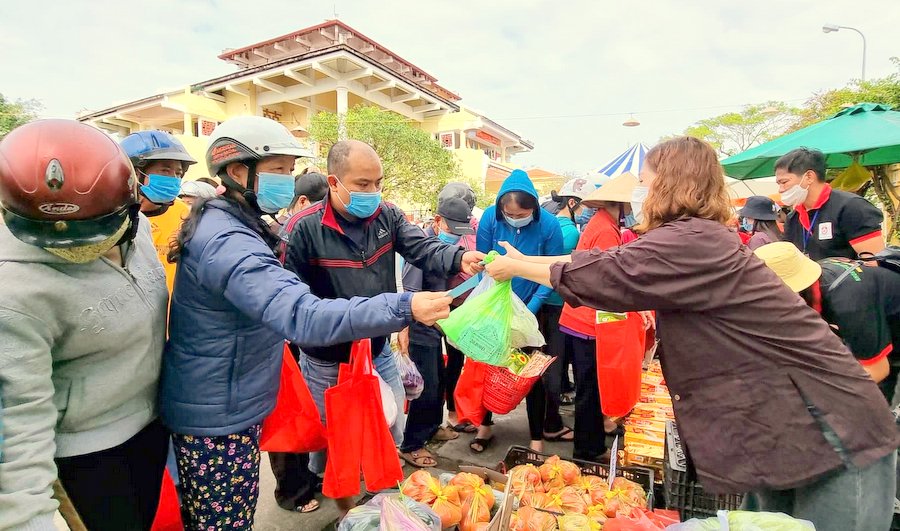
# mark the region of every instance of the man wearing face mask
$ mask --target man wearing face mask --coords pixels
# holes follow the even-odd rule
[[[168,294],[165,285],[165,274],[154,249],[147,219],[139,213],[138,180],[125,152],[111,138],[95,128],[69,120],[39,120],[13,130],[0,143],[0,271],[0,399],[3,405],[3,435],[0,465],[0,529],[53,529],[53,483],[58,477],[88,530],[149,530],[156,512],[169,435],[157,418],[156,403],[160,362],[165,341]]]
[[[779,158],[775,165],[775,173],[782,202],[795,208],[785,222],[784,239],[794,244],[805,254],[815,261],[831,257],[841,257],[854,259],[862,252],[876,253],[884,249],[884,241],[881,230],[883,215],[879,209],[860,196],[831,188],[825,181],[825,158],[822,152],[807,148],[798,148]]]
[[[428,274],[449,277],[463,271],[472,274],[481,270],[482,253],[464,250],[423,234],[422,230],[409,223],[398,208],[381,200],[383,175],[380,159],[372,147],[360,141],[346,140],[335,143],[329,151],[327,159],[329,193],[322,202],[304,212],[292,230],[287,251],[285,266],[308,284],[313,293],[321,297],[371,296],[396,292],[395,253]],[[304,348],[301,366],[313,396],[324,414],[324,390],[336,384],[339,364],[349,359],[350,343],[331,347]],[[372,340],[375,368],[393,390],[399,411],[403,411],[404,390],[386,338],[380,335]],[[311,456],[311,469],[319,474],[324,471],[324,456],[320,453]],[[392,428],[395,441],[401,444],[404,421],[402,413]],[[352,500],[338,500],[343,511],[352,507]]]
[[[137,132],[127,136],[121,141],[121,145],[130,159],[138,175],[140,198],[140,210],[150,221],[151,232],[158,255],[166,271],[166,282],[170,295],[173,289],[176,264],[168,262],[166,258],[171,240],[175,238],[183,220],[187,217],[190,207],[178,197],[181,190],[183,175],[196,161],[178,140],[166,132],[154,130]]]
[[[401,457],[411,465],[417,467],[434,467],[437,463],[435,458],[424,446],[429,440],[444,441],[456,439],[459,435],[450,428],[441,426],[443,419],[443,407],[445,391],[451,387],[445,376],[442,352],[442,333],[436,328],[416,323],[399,333],[400,354],[409,356],[416,365],[423,377],[425,386],[422,395],[410,403],[408,417],[401,447]],[[471,250],[475,248],[475,230],[470,226],[471,209],[465,201],[457,197],[448,197],[439,203],[433,224],[424,231],[428,237],[436,236],[440,241],[464,249]],[[410,292],[427,291],[443,291],[451,287],[450,281],[442,275],[429,274],[407,262],[402,273],[404,291]],[[453,278],[454,284],[458,284],[458,276]],[[459,359],[459,369],[463,362]]]

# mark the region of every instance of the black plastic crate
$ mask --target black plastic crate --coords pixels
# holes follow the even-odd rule
[[[506,473],[514,467],[525,464],[532,464],[540,467],[551,455],[537,452],[523,446],[511,446],[502,464],[503,469],[501,472]],[[653,507],[654,470],[648,468],[630,466],[626,467],[616,467],[616,477],[623,477],[640,485],[648,495],[648,506]],[[603,479],[609,479],[609,465],[575,459],[564,459],[577,465],[583,473],[598,476]]]
[[[664,455],[664,495],[666,508],[678,510],[682,521],[696,517],[700,518],[716,516],[718,510],[734,510],[739,509],[744,497],[740,494],[718,495],[710,495],[705,493],[699,483],[687,480],[686,460],[677,431],[677,427],[674,422],[668,420],[666,428],[666,451]]]

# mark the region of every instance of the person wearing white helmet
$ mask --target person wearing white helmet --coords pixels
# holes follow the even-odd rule
[[[281,124],[261,117],[238,117],[225,122],[214,130],[206,156],[210,173],[221,178],[226,190],[222,197],[195,205],[173,244],[170,257],[179,263],[169,322],[169,339],[164,353],[160,389],[160,411],[163,422],[171,430],[180,478],[184,523],[186,529],[251,529],[259,490],[259,439],[262,420],[275,408],[285,339],[302,346],[322,346],[383,335],[403,329],[415,320],[430,324],[449,315],[450,298],[441,293],[385,294],[370,298],[321,300],[296,275],[283,268],[273,252],[279,241],[261,218],[264,213],[275,214],[292,202],[294,189],[293,169],[297,157],[310,156]]]
[[[196,201],[201,200],[215,199],[218,195],[216,191],[216,188],[204,182],[196,181],[186,181],[181,186],[179,197],[183,202],[189,206],[193,206]]]

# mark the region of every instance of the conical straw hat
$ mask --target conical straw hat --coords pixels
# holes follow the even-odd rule
[[[639,184],[638,178],[630,172],[626,172],[611,180],[593,192],[581,202],[586,206],[590,208],[595,208],[599,206],[600,202],[610,202],[629,203],[631,199],[633,189]]]

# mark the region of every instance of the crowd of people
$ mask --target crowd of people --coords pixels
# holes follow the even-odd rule
[[[389,389],[399,415],[390,428],[399,458],[420,469],[437,466],[427,443],[469,436],[472,453],[483,453],[496,438],[490,412],[477,427],[457,417],[454,393],[466,358],[434,325],[467,299],[447,292],[478,274],[512,282],[512,291],[536,318],[554,362],[525,397],[531,448],[541,452],[545,441],[571,441],[573,458],[607,461],[606,435],[621,431],[615,419],[603,418],[597,379],[597,311],[632,312],[643,322],[626,341],[660,342],[660,356],[683,440],[704,489],[745,494],[747,508],[792,514],[826,530],[885,530],[893,512],[900,433],[889,408],[900,369],[890,357],[900,329],[900,276],[871,260],[884,246],[881,212],[860,196],[832,189],[825,179],[825,158],[815,149],[795,149],[774,166],[785,209],[768,197],[751,197],[738,212],[732,207],[714,149],[696,138],[676,138],[652,147],[638,176],[626,173],[597,189],[584,178],[565,182],[546,209],[526,172],[513,170],[481,217],[475,214],[476,194],[463,183],[449,183],[437,197],[435,214],[422,230],[382,197],[383,172],[378,154],[366,143],[347,139],[330,146],[326,172],[294,175],[296,160],[311,156],[281,124],[261,117],[236,117],[217,126],[210,139],[205,162],[211,177],[183,180],[195,160],[175,138],[161,131],[138,131],[118,143],[90,126],[67,120],[41,120],[19,127],[0,140],[0,274],[0,529],[53,529],[60,491],[89,530],[150,529],[166,467],[177,481],[184,526],[189,529],[251,529],[259,493],[261,424],[275,406],[286,341],[325,423],[325,392],[336,385],[354,340],[371,339],[374,369]],[[269,453],[279,507],[303,513],[315,511],[327,452],[307,454]],[[397,355],[410,358],[424,379],[424,389],[406,408]],[[574,424],[567,427],[559,410],[569,397],[574,404]],[[335,502],[346,513],[356,501],[345,497]],[[502,255],[483,265],[490,251]]]

